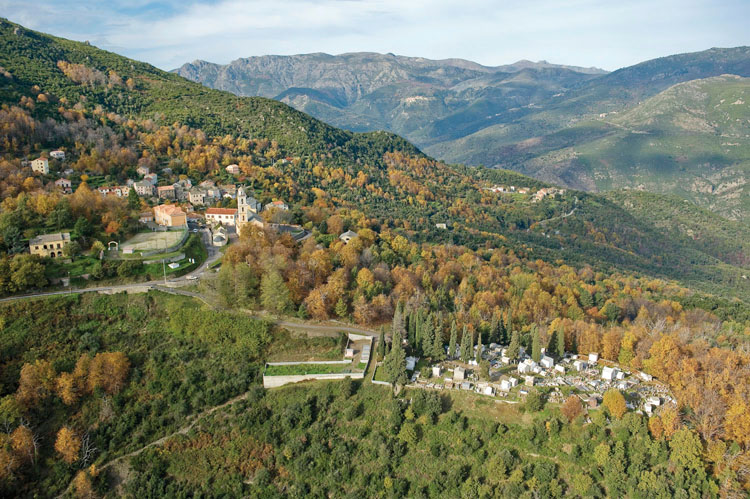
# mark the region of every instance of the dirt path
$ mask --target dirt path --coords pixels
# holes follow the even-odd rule
[[[201,412],[188,417],[188,424],[167,435],[164,436],[136,450],[113,459],[100,466],[97,467],[99,471],[103,471],[139,454],[151,447],[163,445],[168,440],[178,435],[185,435],[203,418],[212,414],[217,411],[222,409],[248,397],[250,392],[245,392],[220,404],[204,410]],[[71,482],[64,492],[57,496],[60,499],[73,490],[73,482]]]

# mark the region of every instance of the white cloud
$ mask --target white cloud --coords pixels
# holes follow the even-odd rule
[[[223,63],[251,55],[319,52],[338,53],[356,51],[388,52],[433,58],[462,57],[488,65],[508,63],[523,58],[581,65],[597,65],[611,69],[657,56],[718,46],[729,46],[750,43],[744,22],[750,15],[750,7],[745,0],[729,0],[719,9],[708,0],[633,0],[625,1],[579,0],[475,0],[468,2],[441,0],[253,0],[182,1],[115,0],[108,3],[91,0],[72,2],[48,0],[0,0],[0,13],[29,27],[81,40],[86,38],[99,46],[170,69],[190,60],[204,59]]]

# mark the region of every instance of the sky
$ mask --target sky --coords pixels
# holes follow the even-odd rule
[[[365,51],[440,59],[465,58],[488,66],[506,64],[525,59],[613,70],[657,57],[712,48],[750,45],[750,0],[401,0],[76,0],[0,0],[0,16],[32,29],[80,41],[87,40],[94,45],[168,70],[198,59],[219,63],[256,55],[324,52],[332,54]]]

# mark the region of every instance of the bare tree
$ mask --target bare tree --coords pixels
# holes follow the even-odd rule
[[[81,466],[85,468],[93,458],[98,449],[91,444],[90,436],[89,431],[86,431],[82,438],[81,443]]]

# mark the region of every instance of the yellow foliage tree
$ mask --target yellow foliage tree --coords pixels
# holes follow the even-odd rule
[[[78,460],[81,446],[81,441],[74,431],[67,427],[62,427],[58,432],[54,447],[61,457],[66,463],[71,464]]]
[[[619,420],[624,415],[627,410],[626,402],[624,397],[620,391],[616,389],[610,389],[603,395],[603,404],[611,415]]]

